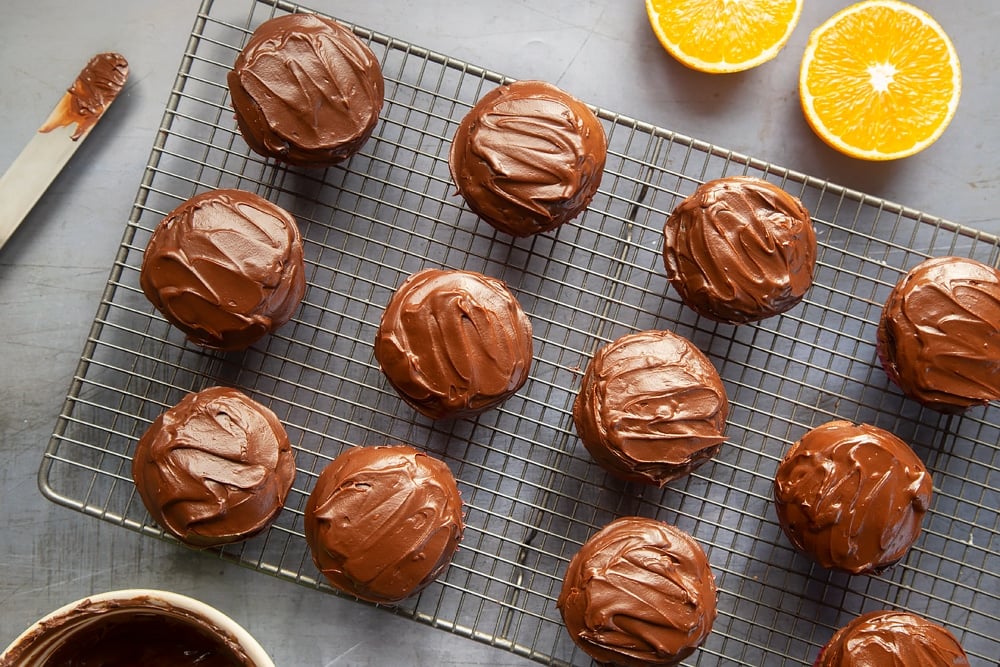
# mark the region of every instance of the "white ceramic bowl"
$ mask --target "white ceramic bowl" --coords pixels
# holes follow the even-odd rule
[[[0,667],[42,667],[48,657],[75,634],[85,630],[93,624],[118,614],[128,614],[137,611],[160,614],[207,629],[220,636],[237,653],[242,652],[249,667],[274,667],[274,663],[254,638],[240,625],[217,609],[190,597],[166,591],[143,589],[127,589],[89,596],[66,605],[41,618],[18,637],[0,655]]]

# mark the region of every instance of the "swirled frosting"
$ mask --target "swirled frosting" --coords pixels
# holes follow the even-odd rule
[[[701,315],[716,321],[738,324],[759,320],[788,311],[801,300],[811,286],[817,253],[817,244],[809,213],[798,199],[773,184],[758,178],[735,176],[706,182],[680,203],[667,219],[664,229],[663,257],[668,279],[687,305]]]
[[[553,85],[539,81],[521,81],[498,87],[484,95],[462,120],[453,138],[449,163],[458,190],[475,213],[501,231],[516,236],[526,236],[550,230],[578,216],[590,203],[600,184],[606,157],[606,139],[601,123],[587,106]]]
[[[410,276],[398,289],[384,310],[375,341],[374,354],[389,382],[406,402],[426,416],[435,419],[475,415],[498,405],[516,392],[526,381],[530,370],[533,352],[531,324],[517,300],[502,281],[472,271],[427,269]]]
[[[855,425],[846,421],[832,421],[811,430],[792,446],[778,467],[773,486],[775,508],[781,527],[793,545],[823,566],[856,574],[880,572],[900,560],[920,534],[922,519],[931,502],[932,480],[922,461],[906,443],[887,431],[867,424]]]
[[[1000,399],[1000,270],[971,259],[959,257],[937,257],[922,262],[908,272],[892,291],[882,311],[877,334],[878,352],[883,365],[891,379],[898,384],[906,395],[929,407],[942,412],[957,412]]]
[[[337,163],[358,151],[376,127],[384,101],[384,80],[378,61],[370,49],[348,29],[331,19],[313,14],[291,14],[267,20],[257,28],[240,54],[227,78],[238,127],[249,146],[259,154],[295,165],[321,167]]]
[[[367,601],[384,604],[395,603],[423,589],[439,576],[449,564],[462,538],[464,527],[460,494],[455,480],[445,462],[405,445],[357,447],[345,450],[322,471],[308,500],[305,512],[305,535],[316,565],[335,588]]]
[[[302,243],[296,222],[285,210],[252,193],[231,189],[210,191],[191,198],[168,214],[158,225],[147,244],[140,273],[140,285],[146,296],[166,319],[183,331],[192,342],[205,347],[227,351],[243,349],[287,322],[295,312],[305,292],[305,280]]]
[[[836,632],[820,653],[814,667],[968,667],[970,663],[963,649],[955,637],[945,628],[911,613],[892,611],[874,611],[857,617]]]
[[[690,535],[674,526],[643,517],[624,517],[614,521],[592,536],[572,558],[566,571],[557,604],[570,637],[585,652],[600,663],[622,667],[647,667],[653,665],[675,665],[695,651],[710,633],[716,616],[716,590],[713,576],[705,553]]]
[[[244,540],[262,531],[275,519],[282,508],[295,476],[294,454],[284,428],[273,412],[236,389],[213,387],[189,394],[158,417],[139,440],[132,462],[132,473],[138,493],[151,516],[160,526],[186,544],[199,547],[207,547]]]
[[[661,486],[688,473],[716,455],[725,439],[724,432],[729,404],[721,379],[711,362],[688,339],[668,331],[645,331],[626,335],[598,350],[588,366],[574,405],[573,416],[578,435],[595,460],[607,470],[621,479],[642,482]]]
[[[39,131],[46,132],[75,123],[76,127],[70,138],[77,140],[99,121],[104,112],[121,91],[128,77],[129,68],[127,60],[121,54],[110,52],[95,55],[83,69]]]

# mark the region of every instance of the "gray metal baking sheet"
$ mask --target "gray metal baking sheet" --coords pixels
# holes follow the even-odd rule
[[[305,501],[322,467],[346,447],[404,441],[435,453],[452,467],[468,507],[465,540],[446,576],[395,612],[548,664],[589,665],[566,634],[554,604],[566,564],[587,537],[615,517],[634,513],[675,523],[705,546],[719,586],[719,615],[713,632],[688,665],[809,665],[834,630],[861,612],[888,607],[910,610],[950,627],[973,658],[992,665],[1000,627],[1000,408],[995,404],[957,416],[939,415],[903,398],[878,366],[874,346],[876,324],[885,296],[906,270],[928,256],[955,254],[998,265],[1000,241],[982,233],[601,109],[610,149],[601,189],[584,215],[554,232],[523,240],[504,236],[476,218],[455,193],[446,162],[451,137],[466,111],[504,76],[356,26],[382,62],[387,98],[380,125],[362,151],[344,164],[322,171],[289,169],[251,154],[235,128],[224,77],[252,30],[268,17],[300,8],[265,1],[221,0],[202,4],[80,365],[39,472],[44,494],[55,501],[112,523],[167,540],[146,514],[129,475],[131,451],[150,421],[188,392],[218,383],[237,387],[272,408],[285,423],[296,450],[298,474],[284,511],[265,535],[217,551],[220,556],[300,585],[331,591],[311,562],[301,529]],[[138,269],[149,234],[165,213],[195,193],[232,186],[259,193],[295,214],[305,238],[308,291],[294,320],[244,353],[220,354],[193,347],[155,312],[138,289]],[[932,472],[936,493],[922,536],[901,563],[879,577],[851,576],[825,571],[794,551],[778,527],[769,499],[773,473],[786,448],[812,426],[837,418],[871,423],[893,431],[913,446]],[[405,406],[385,382],[371,353],[383,304],[406,275],[430,266],[472,269],[506,280],[533,321],[536,359],[528,384],[502,407],[472,420],[430,423]],[[713,462],[662,490],[617,482],[593,463],[574,435],[570,409],[587,363],[595,348],[626,333],[647,328],[668,328],[691,338],[716,364],[732,402],[725,447]],[[734,173],[764,177],[800,197],[812,214],[821,250],[813,287],[802,304],[781,316],[741,328],[700,319],[682,305],[665,280],[659,253],[663,220],[700,182]]]

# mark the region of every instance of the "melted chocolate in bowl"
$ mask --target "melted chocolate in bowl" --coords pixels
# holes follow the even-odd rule
[[[243,628],[216,610],[190,598],[161,591],[119,591],[90,597],[66,606],[41,619],[13,642],[0,657],[0,667],[123,667],[137,665],[148,667],[274,667],[263,650]]]
[[[245,660],[235,654],[221,638],[186,620],[157,612],[128,611],[124,613],[110,614],[95,619],[86,629],[67,638],[46,662],[53,667],[113,667],[139,664],[149,666],[202,665],[206,667],[238,667],[246,664]]]

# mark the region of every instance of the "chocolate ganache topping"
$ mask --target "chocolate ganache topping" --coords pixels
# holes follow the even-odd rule
[[[908,396],[929,407],[942,412],[959,412],[973,406],[1000,399],[1000,270],[971,259],[959,257],[940,257],[927,260],[914,267],[893,289],[883,309],[877,335],[879,355],[888,374]]]
[[[291,14],[267,20],[256,29],[227,76],[238,127],[248,145],[259,154],[295,165],[322,167],[337,163],[358,151],[376,127],[384,101],[384,79],[378,62],[371,50],[347,28],[331,19],[313,14]]]
[[[966,654],[956,638],[945,628],[911,613],[891,611],[876,611],[859,616],[837,631],[822,651],[814,667],[968,667],[970,663]]]
[[[498,87],[484,95],[463,119],[452,141],[449,165],[458,190],[475,213],[501,231],[516,236],[526,236],[550,230],[580,214],[589,204],[600,184],[606,157],[606,139],[601,123],[587,106],[553,85],[539,81],[520,81]]]
[[[283,426],[271,410],[236,390],[224,387],[213,387],[190,394],[158,417],[140,439],[133,457],[132,472],[140,497],[153,519],[166,530],[189,546],[206,547],[244,540],[264,530],[276,517],[282,508],[295,476],[294,454]]]
[[[690,472],[713,457],[724,442],[724,430],[729,407],[725,389],[712,363],[688,339],[668,331],[644,331],[626,335],[598,350],[588,366],[574,405],[573,416],[578,435],[595,460],[607,470],[621,479],[661,486]]]
[[[305,512],[305,535],[316,565],[335,588],[370,602],[393,604],[425,588],[445,570],[458,547],[464,528],[461,497],[455,480],[446,463],[406,445],[356,447],[344,451],[322,471],[309,498]]]
[[[168,214],[155,229],[145,251],[140,274],[140,285],[146,296],[166,319],[183,331],[191,341],[205,347],[228,351],[244,349],[287,322],[295,312],[305,292],[305,280],[302,243],[296,222],[285,210],[252,193],[230,189],[206,192],[191,198]]]
[[[809,213],[798,199],[769,182],[757,178],[738,176],[713,180],[701,185],[674,209],[665,223],[663,257],[668,279],[687,305],[701,315],[716,321],[739,324],[758,320],[785,312],[797,304],[811,287],[817,252],[817,244]]]
[[[781,527],[793,545],[823,566],[856,574],[880,572],[900,560],[920,534],[922,519],[931,502],[932,480],[923,463],[908,445],[891,433],[867,424],[855,425],[846,421],[832,421],[811,430],[792,446],[778,467],[774,483],[774,504]]]
[[[515,297],[501,280],[470,271],[426,269],[409,277],[398,289],[384,310],[375,341],[374,354],[389,382],[406,402],[429,418],[438,419],[475,415],[498,405],[516,392],[526,382],[531,366],[533,349],[531,324]]]
[[[119,53],[102,53],[93,57],[83,69],[39,131],[46,132],[75,123],[76,127],[71,138],[75,141],[81,137],[94,125],[99,121],[104,112],[121,91],[128,77],[129,68],[127,60]]]
[[[705,553],[690,535],[674,526],[643,517],[624,517],[614,521],[592,536],[572,558],[567,569],[557,603],[570,636],[579,647],[599,663],[624,667],[647,667],[651,665],[675,665],[692,653],[710,633],[716,616],[716,590],[713,576]]]

